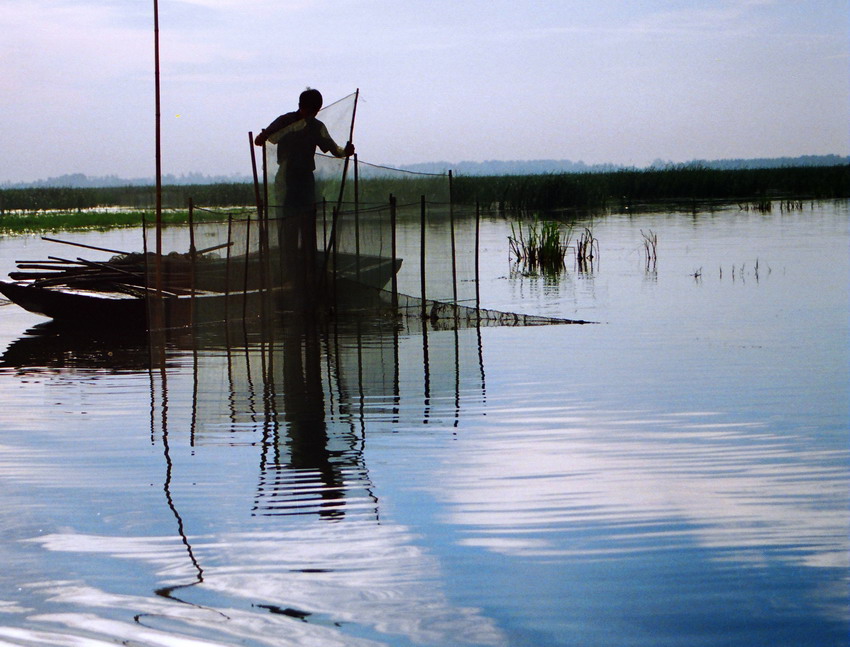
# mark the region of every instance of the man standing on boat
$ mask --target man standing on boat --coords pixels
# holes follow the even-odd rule
[[[315,117],[322,108],[322,94],[317,90],[307,87],[298,99],[298,110],[282,115],[273,121],[253,141],[259,147],[268,142],[277,145],[277,157],[278,169],[275,179],[275,197],[284,219],[306,220],[314,211],[316,198],[316,183],[312,173],[316,168],[315,156],[317,148],[336,157],[347,157],[354,154],[354,145],[349,142],[345,147],[341,147],[333,140],[324,124]],[[299,249],[305,243],[299,240]]]
[[[318,90],[307,88],[299,97],[298,110],[279,116],[255,138],[255,145],[264,146],[266,142],[275,145],[278,167],[274,183],[275,221],[278,227],[278,240],[283,284],[290,284],[300,294],[306,297],[313,292],[316,263],[315,163],[316,148],[340,158],[354,154],[354,146],[349,142],[344,148],[337,145],[322,122],[316,118],[323,104],[323,97]]]

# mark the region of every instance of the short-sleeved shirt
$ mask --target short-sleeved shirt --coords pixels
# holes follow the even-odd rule
[[[273,121],[264,132],[265,140],[277,145],[277,160],[280,166],[285,166],[288,172],[312,172],[315,168],[314,156],[317,147],[326,153],[330,153],[338,157],[344,156],[344,151],[334,142],[323,123],[314,117],[304,117],[298,112],[291,112],[280,116]]]

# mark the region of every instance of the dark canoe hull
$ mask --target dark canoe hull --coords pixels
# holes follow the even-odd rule
[[[195,323],[231,320],[255,316],[273,311],[283,312],[296,311],[307,306],[314,307],[323,302],[332,304],[337,312],[352,311],[384,305],[385,296],[380,290],[346,279],[331,280],[323,285],[314,286],[326,296],[319,299],[316,294],[299,296],[287,289],[236,291],[229,293],[201,293],[196,295],[164,296],[162,310],[157,312],[155,323],[151,306],[156,300],[115,293],[63,289],[56,287],[39,287],[28,283],[0,282],[0,294],[27,311],[70,325],[97,328],[140,329],[181,327]]]
[[[26,310],[69,325],[95,328],[138,329],[142,330],[157,327],[177,327],[189,325],[196,321],[211,321],[241,317],[246,314],[259,311],[259,301],[261,297],[258,293],[211,294],[164,297],[161,313],[157,313],[157,324],[151,325],[154,312],[148,306],[156,301],[127,295],[64,290],[56,288],[46,288],[0,281],[0,293],[10,300]]]
[[[139,322],[147,324],[147,306],[145,298],[66,291],[8,282],[0,282],[0,293],[27,311],[57,320],[73,320],[105,325],[109,322],[116,324],[128,322]]]

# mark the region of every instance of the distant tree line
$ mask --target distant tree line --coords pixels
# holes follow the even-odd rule
[[[653,169],[600,172],[478,176],[456,175],[453,182],[453,196],[456,203],[495,205],[513,210],[547,210],[563,208],[613,208],[663,201],[743,200],[772,198],[817,199],[850,198],[850,164],[824,167],[812,166],[726,170],[694,165]],[[154,187],[125,186],[120,187],[80,188],[55,187],[0,189],[0,215],[7,211],[89,210],[101,207],[125,207],[151,211],[155,203]],[[254,184],[243,182],[201,185],[168,185],[163,188],[163,204],[166,208],[181,209],[186,207],[190,198],[198,205],[209,207],[250,207],[255,205]],[[432,178],[398,180],[398,187],[384,179],[361,179],[363,193],[369,193],[369,182],[381,183],[375,195],[387,196],[391,193],[404,194],[428,193]]]
[[[0,213],[9,210],[35,211],[54,210],[76,210],[112,207],[125,207],[151,211],[156,205],[155,189],[151,186],[111,186],[94,188],[44,187],[0,189]],[[162,200],[165,208],[186,208],[191,197],[196,204],[208,206],[250,206],[255,204],[254,185],[247,183],[223,183],[204,185],[167,185],[163,187]]]
[[[515,176],[460,176],[454,179],[454,199],[461,203],[479,202],[490,205],[496,204],[510,210],[548,210],[573,207],[584,208],[627,207],[638,204],[666,201],[744,200],[772,198],[829,199],[850,197],[850,165],[823,167],[794,167],[722,170],[693,165],[660,169],[623,170],[601,173],[571,173]]]

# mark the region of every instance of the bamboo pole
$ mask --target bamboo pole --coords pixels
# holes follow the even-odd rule
[[[426,204],[425,195],[421,195],[420,200],[420,290],[422,303],[421,306],[421,315],[424,320],[426,316],[426,224]]]
[[[458,302],[457,281],[456,241],[455,238],[455,219],[453,205],[453,198],[452,181],[453,177],[451,169],[448,173],[449,189],[449,207],[450,225],[451,247],[452,288],[453,300],[456,306]]]
[[[155,88],[155,223],[155,247],[154,278],[155,296],[153,307],[149,309],[149,328],[162,330],[165,323],[163,303],[162,261],[162,188],[161,143],[161,106],[159,24],[158,0],[153,0],[154,24],[154,66]],[[148,306],[152,302],[148,299]]]
[[[66,241],[45,236],[42,236],[41,239],[46,241],[75,246],[90,249],[97,251],[102,251],[116,254],[129,255],[130,252],[123,251],[89,245],[76,242]]]
[[[392,305],[395,314],[398,309],[398,281],[396,269],[397,249],[396,226],[397,215],[396,198],[392,193],[389,197],[390,209],[391,245],[391,275]]]
[[[480,245],[479,241],[480,227],[480,204],[476,200],[475,222],[474,262],[475,264],[474,270],[475,276],[475,296],[476,312],[480,320],[480,286],[479,263]]]
[[[161,262],[162,248],[162,179],[161,156],[161,101],[160,78],[160,56],[159,33],[158,0],[154,0],[154,56],[155,78],[155,161],[156,195],[155,217],[156,229],[155,246],[156,250],[155,269],[155,285],[158,296],[161,292],[162,288],[162,266]]]
[[[338,197],[336,211],[335,209],[331,227],[330,238],[325,249],[326,257],[326,266],[331,247],[335,247],[335,233],[338,213],[341,209],[349,163],[349,158],[347,155],[344,160],[343,170]],[[359,87],[355,93],[354,103],[347,145],[353,143],[353,136],[357,107],[359,96]]]
[[[357,282],[360,283],[361,262],[360,255],[360,233],[359,210],[359,166],[356,152],[354,156],[354,213],[355,235],[355,265],[356,271],[355,273]]]
[[[261,197],[257,163],[255,153],[253,132],[249,132],[248,135],[256,204],[260,231],[258,245],[261,278],[260,285],[262,290],[266,291],[269,287],[270,262],[269,255],[269,225],[266,211]],[[246,256],[249,250],[246,249]],[[266,303],[263,299],[262,304]]]
[[[196,260],[197,252],[195,244],[194,213],[194,203],[192,198],[190,197],[188,201],[188,205],[189,211],[188,218],[190,241],[190,248],[189,252],[190,256],[190,292],[192,299],[194,299],[196,288]]]

